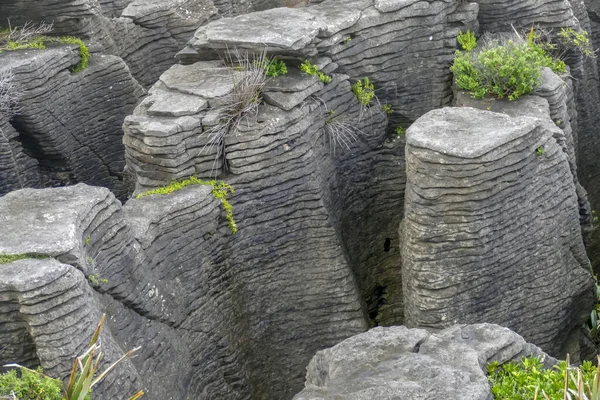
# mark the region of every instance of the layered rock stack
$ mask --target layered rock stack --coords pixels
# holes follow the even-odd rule
[[[540,119],[526,116],[512,118],[502,114],[468,108],[446,108],[428,113],[411,126],[407,135],[407,184],[405,196],[405,218],[401,231],[406,324],[410,326],[439,328],[457,323],[484,321],[497,323],[509,327],[552,354],[559,354],[571,329],[584,321],[594,302],[593,282],[581,235],[576,191],[570,170],[568,157],[554,138],[563,135],[562,131]]]

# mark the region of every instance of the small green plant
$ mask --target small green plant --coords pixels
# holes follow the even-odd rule
[[[301,71],[309,75],[316,76],[318,76],[321,81],[325,84],[329,84],[332,80],[331,76],[325,74],[319,70],[319,67],[315,64],[311,64],[310,61],[306,60],[299,67]]]
[[[559,119],[555,121],[555,124],[558,126],[563,122]]]
[[[487,365],[488,378],[491,386],[491,390],[496,400],[504,400],[544,399],[553,400],[600,400],[600,366],[596,367],[590,361],[586,361],[579,367],[570,367],[568,355],[566,361],[560,361],[554,368],[545,369],[542,361],[539,357],[530,356],[523,359],[519,362],[510,362],[500,365],[496,361]]]
[[[93,285],[98,286],[102,283],[104,284],[108,283],[108,279],[98,276],[94,274],[90,274],[89,276],[88,274],[88,279]]]
[[[342,42],[342,44],[346,44],[352,40],[351,36],[347,36]]]
[[[83,245],[88,246],[89,243],[91,239],[91,237],[92,236],[88,235],[85,240],[85,244]]]
[[[393,111],[392,107],[388,104],[382,104],[381,107],[382,112],[389,116],[390,115],[394,112]]]
[[[372,101],[375,97],[375,91],[373,83],[372,83],[367,76],[363,80],[359,80],[352,85],[352,91],[361,105],[361,106],[366,107],[370,105]]]
[[[463,33],[462,31],[458,34],[457,41],[466,52],[470,52],[472,49],[476,47],[477,43],[477,41],[475,37],[475,34],[469,30],[467,30],[467,31]]]
[[[404,127],[400,126],[397,126],[395,129],[395,131],[396,135],[400,136],[405,135],[406,131]]]
[[[36,25],[28,22],[21,27],[9,27],[4,29],[0,29],[0,52],[31,49],[45,49],[48,44],[55,43],[67,45],[75,45],[79,47],[80,57],[80,62],[72,68],[72,72],[80,72],[87,68],[90,56],[88,48],[81,39],[69,36],[55,37],[47,36],[52,30],[52,25],[43,23]]]
[[[536,149],[536,154],[540,157],[544,155],[546,151],[544,147],[542,146],[541,146]]]
[[[600,226],[600,222],[599,218],[596,214],[596,212],[595,210],[591,210],[592,216],[592,224],[595,226]]]
[[[24,254],[0,254],[0,264],[5,264],[20,260],[27,259],[44,259],[49,257],[45,255],[43,255],[30,253],[26,253]]]
[[[272,61],[267,62],[266,69],[266,76],[269,77],[274,77],[286,75],[288,71],[287,67],[284,61],[275,59],[270,60]]]
[[[213,180],[207,181],[203,181],[193,176],[188,179],[172,183],[166,186],[138,194],[135,198],[139,199],[145,196],[154,195],[166,195],[192,185],[208,185],[212,186],[212,193],[214,197],[220,200],[226,213],[226,218],[230,229],[233,234],[239,232],[233,216],[233,209],[230,203],[227,201],[226,196],[235,192],[232,186],[222,181],[218,181]]]

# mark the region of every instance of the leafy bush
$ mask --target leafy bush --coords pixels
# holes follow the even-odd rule
[[[487,93],[499,98],[508,97],[511,101],[534,90],[540,84],[541,74],[541,67],[550,67],[556,72],[565,72],[564,62],[553,60],[542,47],[532,42],[515,43],[509,40],[506,44],[492,43],[478,52],[467,51],[463,52],[457,50],[454,62],[450,69],[454,73],[456,85],[460,88],[468,91],[476,98],[483,98]],[[465,49],[474,47],[474,36],[460,33],[461,44]]]
[[[233,210],[231,204],[227,201],[226,196],[235,192],[232,186],[222,181],[217,182],[216,180],[203,181],[193,176],[188,179],[172,183],[166,186],[160,188],[154,189],[139,194],[135,197],[139,199],[145,196],[154,195],[165,195],[182,189],[188,186],[195,185],[209,185],[213,187],[212,192],[213,196],[221,201],[222,204],[226,213],[226,218],[228,221],[228,225],[233,234],[237,233],[238,229],[235,221],[233,217]]]
[[[382,112],[386,114],[386,115],[390,115],[393,114],[393,110],[391,106],[388,104],[382,104],[381,107]]]
[[[20,377],[17,373],[17,370],[11,370],[4,374],[0,375],[0,398],[17,399],[26,399],[61,400],[63,399],[61,391],[63,382],[59,379],[53,379],[44,375],[40,367],[35,371],[20,367],[19,371]]]
[[[558,400],[562,399],[583,400],[600,400],[600,367],[596,367],[589,361],[584,362],[580,367],[570,367],[567,356],[567,361],[560,361],[558,365],[548,369],[543,369],[543,362],[537,357],[532,356],[523,359],[519,362],[509,362],[500,366],[497,361],[487,365],[487,370],[492,392],[496,399],[507,400],[542,399]],[[567,393],[564,388],[568,388]]]
[[[365,77],[363,81],[359,80],[352,85],[352,91],[355,95],[359,102],[364,108],[370,105],[375,96],[374,87],[373,83],[369,79],[368,77]]]
[[[596,53],[592,46],[589,36],[587,31],[578,32],[570,28],[561,28],[561,30],[558,34],[558,39],[563,48],[568,49],[568,48],[575,49],[583,55],[587,57],[594,58],[596,57]]]
[[[287,67],[284,61],[275,59],[272,59],[268,64],[266,70],[266,75],[269,77],[274,77],[286,75],[288,72]]]
[[[314,64],[312,64],[307,60],[305,60],[299,67],[301,71],[309,75],[316,76],[318,76],[321,81],[325,84],[329,84],[332,80],[331,76],[327,75],[320,71],[318,66]]]
[[[396,135],[401,136],[405,134],[406,133],[406,129],[405,128],[401,126],[397,126],[395,129],[395,131]]]
[[[79,72],[85,70],[88,65],[90,55],[87,47],[81,39],[69,36],[57,37],[53,37],[45,35],[52,31],[52,25],[43,23],[36,25],[29,22],[20,27],[10,27],[0,30],[0,53],[3,51],[9,51],[29,49],[45,49],[47,44],[54,43],[69,45],[78,45],[81,59],[79,63],[71,69],[74,72]]]

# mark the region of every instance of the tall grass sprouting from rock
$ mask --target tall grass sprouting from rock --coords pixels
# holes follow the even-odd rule
[[[4,391],[9,393],[9,399],[32,399],[57,400],[90,400],[90,394],[94,386],[101,382],[119,363],[139,349],[135,348],[126,353],[119,359],[106,368],[103,372],[97,374],[103,354],[100,350],[101,346],[98,342],[101,330],[105,320],[105,315],[103,315],[93,335],[88,348],[83,354],[75,359],[68,383],[64,394],[60,394],[60,380],[52,379],[45,376],[39,371],[32,370],[17,364],[9,364],[4,367],[17,367],[23,371],[23,377],[28,376],[26,383],[22,378],[17,378],[14,370],[0,377],[0,383],[5,381],[12,385],[12,388],[0,387],[0,394]],[[127,399],[131,400],[138,400],[145,394],[142,390]],[[23,387],[28,392],[22,392]],[[3,376],[9,378],[3,380]]]
[[[211,172],[215,171],[215,177],[220,158],[227,169],[224,137],[229,134],[237,134],[239,126],[244,123],[250,125],[250,118],[257,115],[259,105],[262,101],[262,94],[267,78],[267,67],[271,61],[267,59],[266,49],[252,57],[246,52],[242,54],[237,48],[232,51],[228,51],[225,62],[233,67],[231,74],[233,85],[232,91],[222,99],[220,118],[218,124],[202,133],[207,136],[207,143],[204,148],[211,152],[215,151],[216,155]]]
[[[19,100],[21,93],[14,83],[14,73],[10,70],[3,71],[0,71],[0,117],[8,119],[19,113]]]

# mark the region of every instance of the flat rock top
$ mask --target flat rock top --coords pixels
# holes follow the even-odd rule
[[[0,292],[14,291],[23,293],[43,286],[48,282],[54,281],[74,269],[70,266],[51,258],[47,259],[25,259],[6,264],[0,264]]]
[[[47,189],[24,189],[12,192],[0,199],[0,254],[16,254],[31,253],[55,256],[66,253],[75,248],[82,238],[78,236],[77,228],[80,222],[91,210],[95,206],[110,195],[110,191],[105,188],[88,186],[83,184],[73,186]]]
[[[202,48],[206,43],[240,45],[254,45],[258,44],[282,49],[299,50],[305,48],[317,35],[321,27],[325,25],[321,19],[301,9],[283,8],[278,8],[242,15],[232,18],[222,18],[198,29],[195,35],[196,40],[192,45],[197,49]]]
[[[537,118],[525,117],[512,118],[503,114],[467,107],[448,107],[431,111],[419,118],[407,131],[407,144],[415,147],[424,148],[448,155],[463,158],[477,158],[492,151],[502,145],[512,141],[529,133],[541,122]]]

